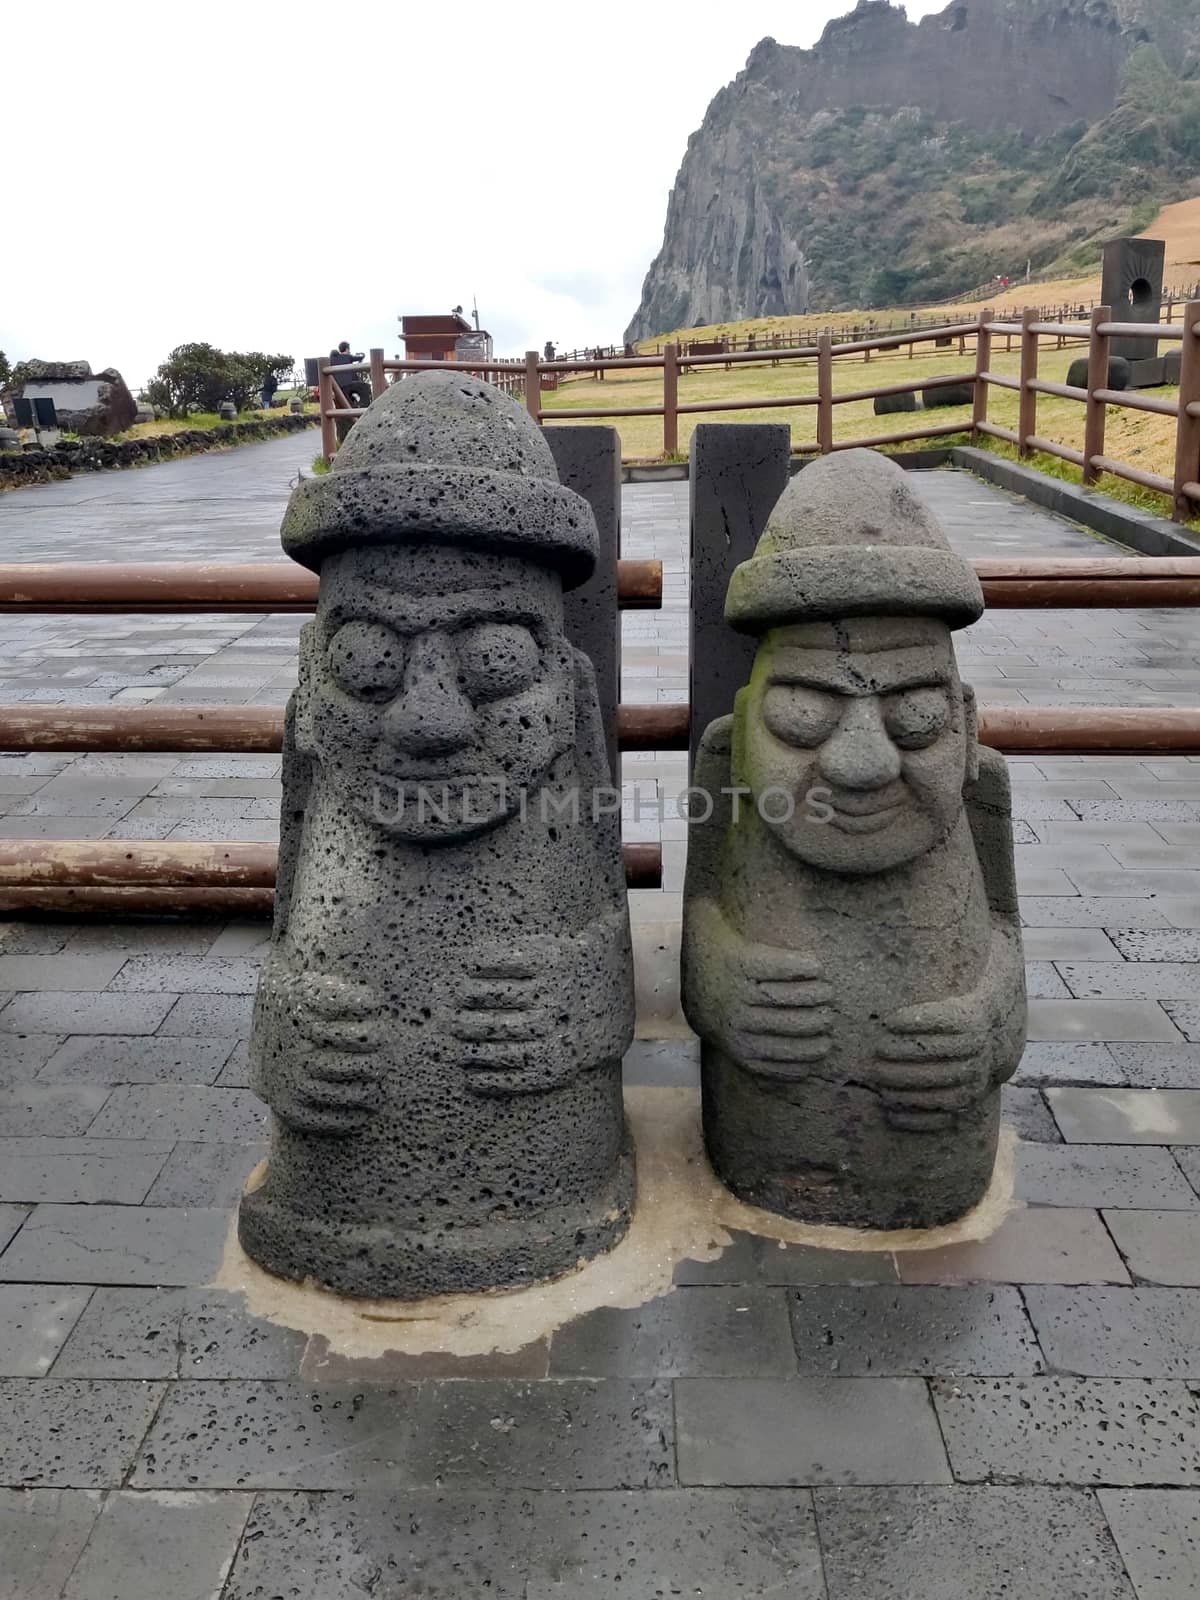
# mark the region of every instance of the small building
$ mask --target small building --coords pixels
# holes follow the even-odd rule
[[[464,363],[491,359],[493,349],[491,335],[485,330],[478,330],[457,311],[441,315],[405,315],[401,317],[401,331],[405,348],[404,359],[423,361],[456,361]]]

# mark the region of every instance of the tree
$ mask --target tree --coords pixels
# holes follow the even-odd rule
[[[232,400],[240,411],[252,403],[270,373],[280,378],[291,372],[294,359],[289,355],[268,355],[261,352],[225,352],[205,341],[175,347],[146,388],[150,404],[165,410],[172,418],[183,418],[193,412],[214,413],[224,401]]]
[[[11,372],[11,367],[4,351],[0,349],[0,389],[6,388],[10,382]]]

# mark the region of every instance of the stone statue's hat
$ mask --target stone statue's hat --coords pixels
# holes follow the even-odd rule
[[[598,537],[592,509],[584,499],[561,485],[548,444],[528,411],[494,387],[461,372],[412,373],[386,390],[359,419],[336,454],[329,474],[303,481],[292,494],[280,531],[285,552],[316,572],[329,555],[351,547],[413,542],[446,543],[519,555],[559,570],[568,590],[590,577],[597,559]]]
[[[956,629],[976,621],[985,609],[982,589],[971,565],[952,551],[944,533],[899,466],[872,450],[853,450],[822,457],[793,478],[773,510],[753,557],[734,569],[727,595],[725,620],[740,632],[759,634],[776,626],[862,615],[920,615],[940,618]]]

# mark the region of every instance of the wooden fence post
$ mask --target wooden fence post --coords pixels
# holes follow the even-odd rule
[[[667,343],[663,350],[663,396],[664,416],[663,420],[664,456],[671,457],[678,455],[678,346],[674,343]]]
[[[333,382],[331,374],[322,363],[319,369],[318,390],[321,425],[322,455],[326,463],[330,463],[337,448],[336,420],[328,414],[333,408]]]
[[[1104,455],[1107,412],[1107,404],[1096,398],[1096,391],[1109,387],[1110,343],[1109,337],[1100,333],[1100,326],[1111,319],[1110,307],[1093,307],[1090,322],[1087,389],[1088,393],[1085,429],[1083,482],[1085,486],[1095,483],[1100,474],[1093,461]]]
[[[540,375],[538,369],[538,351],[528,350],[525,357],[525,402],[528,413],[536,421],[540,423],[541,419],[540,394]]]
[[[996,313],[991,309],[985,309],[980,313],[977,347],[972,427],[974,438],[978,440],[982,424],[988,420],[988,386],[983,377],[990,369],[992,338],[991,324]]]
[[[1200,318],[1200,300],[1193,300],[1186,305],[1183,313],[1185,330],[1182,344],[1176,460],[1174,520],[1183,521],[1196,514],[1197,506],[1183,491],[1185,484],[1200,482],[1200,416],[1190,415],[1190,405],[1200,405],[1200,334],[1196,331]]]
[[[818,335],[818,358],[817,365],[818,383],[817,438],[820,454],[829,454],[833,448],[833,369],[832,336],[828,331]]]
[[[371,348],[369,352],[370,364],[370,383],[373,400],[378,400],[387,387],[387,380],[384,368],[384,350],[380,348]]]
[[[1031,454],[1028,439],[1037,432],[1037,417],[1038,395],[1031,385],[1038,378],[1039,362],[1039,349],[1038,336],[1032,329],[1039,316],[1037,309],[1026,307],[1022,313],[1018,436],[1020,456],[1024,457]]]

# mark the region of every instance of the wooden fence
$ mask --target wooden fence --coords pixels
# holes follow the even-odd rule
[[[1010,442],[1026,457],[1040,450],[1081,468],[1086,484],[1106,472],[1171,498],[1173,519],[1189,520],[1200,502],[1200,299],[1180,307],[1181,321],[1150,324],[1113,322],[1109,308],[1095,307],[1087,321],[1046,320],[1037,308],[1024,311],[1019,321],[1000,321],[991,311],[940,326],[835,342],[831,332],[820,333],[815,344],[681,356],[678,346],[668,343],[659,354],[545,362],[533,350],[526,353],[519,390],[530,413],[539,422],[662,417],[664,457],[678,457],[680,416],[813,407],[816,411],[816,442],[794,447],[801,454],[934,440],[965,432]],[[834,419],[839,405],[969,384],[973,397],[971,419],[919,425],[903,430],[850,438],[837,438]],[[679,398],[679,371],[786,361],[815,365],[816,389],[784,396],[691,402]],[[891,353],[918,344],[974,350],[974,367],[943,376],[836,392],[833,381],[833,361]],[[543,409],[540,396],[548,378],[600,369],[605,371],[662,370],[661,404]],[[1175,471],[1170,478],[1109,456],[1104,447],[1109,406],[1169,416],[1177,421]],[[1109,388],[1110,340],[1130,336],[1182,345],[1179,398]],[[333,374],[353,370],[369,370],[374,394],[382,393],[390,374],[445,369],[445,363],[387,361],[379,349],[358,369],[320,367],[322,450],[328,460],[337,448],[337,423],[362,414],[347,402]],[[1082,452],[1042,436],[1036,424],[1041,394],[1077,401],[1087,407],[1085,444]],[[1039,377],[1039,354],[1048,341],[1056,350],[1077,344],[1088,351],[1087,388],[1049,382]],[[1020,397],[1018,428],[1010,430],[988,420],[988,396],[992,386],[1015,390]],[[993,373],[990,363],[999,339],[1022,353],[1019,378]],[[512,362],[472,362],[467,370],[481,377],[513,379]]]

